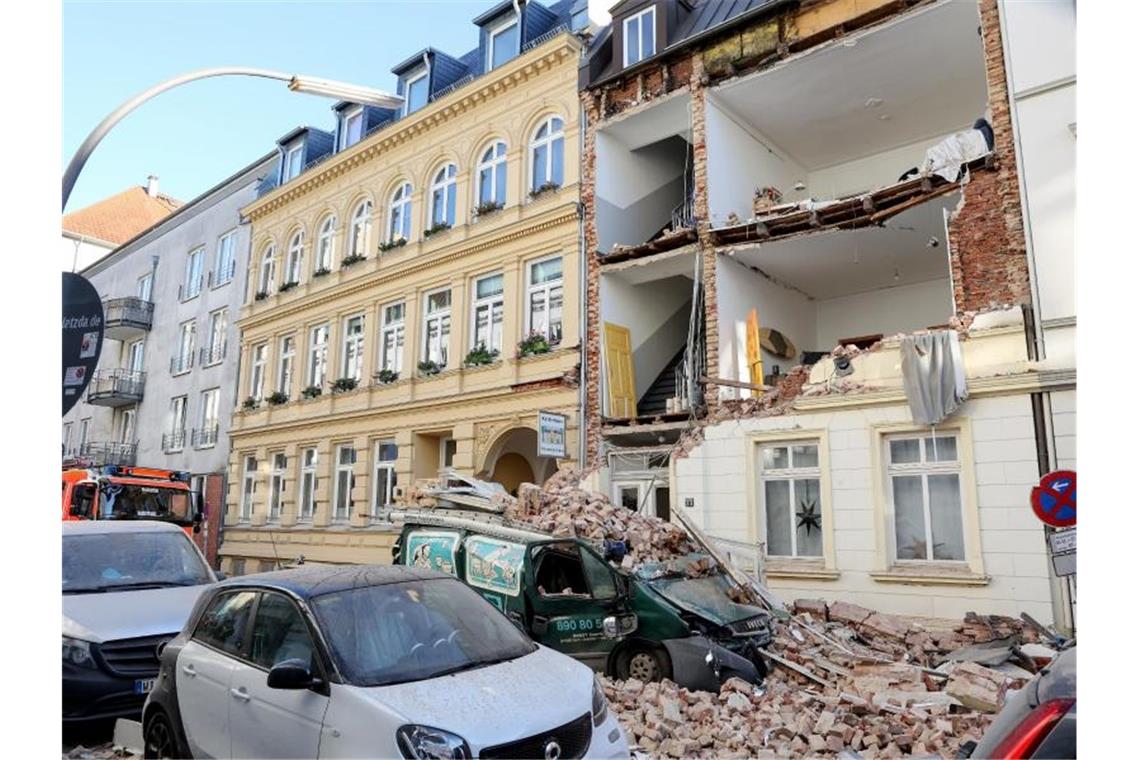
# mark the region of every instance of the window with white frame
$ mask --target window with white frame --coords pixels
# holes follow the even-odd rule
[[[551,116],[544,120],[535,133],[530,145],[531,167],[531,191],[536,192],[545,188],[562,186],[564,179],[564,143],[563,120],[556,116]]]
[[[181,450],[184,444],[187,410],[187,398],[184,394],[171,399],[168,420],[168,432],[164,447],[165,451]]]
[[[326,379],[329,330],[328,324],[312,328],[310,332],[309,359],[307,371],[307,380],[309,387],[322,388]]]
[[[244,458],[243,473],[243,482],[241,499],[239,509],[239,521],[249,521],[251,517],[256,493],[257,477],[257,460],[255,456],[249,455]]]
[[[767,555],[775,557],[821,558],[823,554],[823,523],[820,480],[819,442],[768,443],[759,447],[762,521],[765,529]]]
[[[83,448],[88,441],[88,437],[91,418],[84,418],[80,420],[79,425],[78,446],[81,453]]]
[[[398,452],[397,444],[391,440],[376,441],[374,456],[374,476],[371,515],[375,518],[383,508],[392,504],[393,500],[394,489],[397,484],[397,478],[395,469]]]
[[[454,226],[456,217],[456,183],[457,167],[450,163],[443,166],[435,173],[430,190],[430,212],[429,227],[436,227],[441,225]]]
[[[314,512],[315,504],[315,496],[318,484],[318,453],[316,448],[311,447],[301,450],[301,476],[299,484],[298,513],[298,519],[302,521],[311,520]]]
[[[209,319],[209,340],[204,364],[211,365],[222,361],[225,355],[227,344],[228,322],[228,309],[224,308],[211,313]]]
[[[624,66],[631,66],[655,54],[656,50],[656,7],[651,7],[625,20],[623,26]]]
[[[372,207],[371,201],[365,200],[358,205],[352,215],[350,228],[348,257],[362,256],[366,256],[368,240],[370,236]]]
[[[363,137],[364,117],[363,107],[357,107],[346,111],[343,117],[343,126],[341,140],[341,149],[349,147],[360,141]]]
[[[402,361],[405,338],[405,303],[397,303],[384,307],[380,349],[381,369],[399,374],[402,370]]]
[[[252,358],[251,363],[249,394],[254,400],[260,400],[263,396],[268,348],[268,344],[262,343],[252,347],[251,354]]]
[[[356,461],[356,450],[350,445],[346,444],[337,446],[336,453],[336,475],[334,483],[334,506],[333,519],[339,521],[346,520],[351,516],[352,500],[351,491],[355,484],[354,468]]]
[[[506,161],[506,144],[502,141],[496,141],[485,149],[481,157],[478,167],[478,186],[477,190],[478,206],[487,207],[493,204],[501,206],[505,204],[507,166]]]
[[[281,339],[277,375],[277,391],[287,397],[291,394],[296,336],[286,336]]]
[[[336,217],[330,214],[322,222],[319,227],[317,246],[314,264],[314,271],[330,271],[335,251],[335,237]]]
[[[126,366],[129,371],[134,372],[142,372],[144,368],[145,348],[144,340],[140,339],[132,342],[127,346],[127,355]]]
[[[261,260],[258,281],[258,295],[266,295],[271,294],[275,275],[275,252],[273,246],[269,245],[265,249],[262,255]]]
[[[136,289],[136,296],[140,299],[146,301],[151,301],[153,281],[153,272],[150,272],[140,277],[137,282]]]
[[[503,296],[503,274],[496,274],[476,280],[474,287],[472,348],[483,348],[493,353],[502,351],[502,330],[504,301]]]
[[[448,362],[448,346],[450,331],[451,290],[447,289],[426,295],[425,302],[426,306],[424,314],[424,341],[422,358],[442,366],[446,366]]]
[[[404,115],[410,114],[426,105],[428,101],[428,73],[424,71],[407,80],[404,109]]]
[[[176,374],[189,371],[192,367],[196,340],[196,322],[192,320],[181,324],[179,328],[179,339],[178,352],[173,363],[172,372]]]
[[[64,455],[69,454],[72,450],[72,437],[73,423],[71,422],[63,423],[62,448]]]
[[[119,442],[123,444],[130,444],[134,438],[136,413],[136,409],[127,409],[122,412],[120,420],[119,433]]]
[[[287,149],[284,157],[282,179],[282,184],[289,181],[297,176],[301,173],[302,165],[302,145],[298,144]]]
[[[355,380],[359,383],[363,375],[365,316],[360,314],[346,319],[344,325],[344,333],[342,347],[342,355],[341,378],[350,378]]]
[[[516,18],[510,17],[499,25],[488,30],[487,61],[487,67],[488,71],[505,63],[518,55],[520,46],[519,27]]]
[[[218,286],[229,282],[235,274],[238,230],[234,229],[224,234],[218,240],[212,284]]]
[[[287,456],[282,452],[273,454],[270,476],[270,486],[268,510],[268,521],[276,521],[280,519],[287,467]]]
[[[183,300],[194,298],[199,294],[202,286],[202,276],[205,247],[199,247],[190,252],[187,262],[182,296]]]
[[[957,434],[939,432],[933,436],[918,434],[889,436],[884,441],[888,498],[892,511],[895,556],[898,560],[941,561],[965,561],[963,514]]]
[[[560,342],[562,335],[563,292],[562,277],[562,260],[560,256],[532,263],[529,267],[527,298],[527,324],[528,334],[538,334],[544,336],[551,345]]]
[[[206,448],[214,446],[217,442],[219,414],[220,388],[214,388],[201,392],[200,408],[199,429],[192,444],[198,448]]]
[[[411,203],[412,187],[410,183],[403,183],[393,194],[389,207],[389,220],[387,242],[392,243],[402,239],[409,240],[411,235]]]
[[[301,278],[303,259],[303,232],[298,230],[290,240],[287,252],[286,262],[285,283],[299,283]]]
[[[443,471],[452,467],[457,449],[457,441],[449,437],[445,437],[440,440],[439,446],[440,458],[440,470]]]

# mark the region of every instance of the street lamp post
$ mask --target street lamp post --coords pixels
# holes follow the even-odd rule
[[[164,81],[144,91],[122,104],[95,127],[80,146],[69,163],[63,176],[62,205],[65,208],[74,185],[89,156],[107,133],[128,114],[144,102],[165,91],[192,81],[219,76],[248,76],[286,81],[291,91],[324,96],[357,103],[389,108],[399,107],[403,102],[403,98],[374,89],[341,82],[291,74],[272,70],[244,67],[219,67],[190,72]]]

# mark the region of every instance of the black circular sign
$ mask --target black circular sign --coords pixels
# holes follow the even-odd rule
[[[97,292],[87,279],[74,273],[64,272],[62,287],[62,329],[62,413],[66,415],[82,395],[95,371],[103,342],[104,316],[102,304]]]

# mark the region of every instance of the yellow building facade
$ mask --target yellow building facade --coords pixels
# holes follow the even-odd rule
[[[566,415],[566,455],[576,459],[578,443],[580,319],[579,130],[577,75],[580,43],[563,32],[302,172],[242,210],[252,227],[249,299],[240,314],[241,370],[238,399],[249,399],[234,415],[221,569],[231,573],[252,572],[303,556],[308,563],[390,562],[393,532],[379,517],[396,489],[446,469],[499,481],[510,490],[522,482],[543,482],[565,460],[538,456],[539,411]],[[455,218],[451,227],[427,233],[449,209]],[[485,202],[489,194],[502,199],[502,209]],[[555,163],[562,182],[549,181]]]

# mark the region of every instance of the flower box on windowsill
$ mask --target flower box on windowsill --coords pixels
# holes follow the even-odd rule
[[[358,385],[358,379],[351,377],[346,377],[340,378],[330,383],[333,393],[342,393],[356,389]]]
[[[549,353],[552,349],[552,345],[544,334],[536,332],[531,332],[518,343],[518,347],[517,358],[522,358]]]
[[[268,403],[273,406],[278,406],[287,403],[289,399],[288,395],[280,391],[275,391],[267,397]]]
[[[532,200],[536,200],[546,194],[556,191],[561,187],[561,183],[556,183],[552,181],[549,181],[531,190],[529,195]]]
[[[287,292],[299,286],[299,281],[290,281],[284,283],[279,287],[278,292],[281,293]]]
[[[503,209],[504,203],[497,201],[487,201],[473,208],[472,212],[474,217],[478,220],[491,215]]]
[[[249,411],[256,409],[260,404],[260,400],[255,398],[251,396],[246,399],[245,400],[242,405],[243,409]]]
[[[453,228],[451,224],[444,222],[438,222],[433,224],[430,228],[423,230],[423,238],[426,239],[432,236],[448,231]]]
[[[389,385],[399,380],[399,373],[389,369],[382,369],[374,373],[373,377],[377,385]]]
[[[420,376],[426,378],[438,375],[443,369],[445,365],[439,363],[431,360],[425,360],[420,362],[417,366]]]
[[[490,365],[498,360],[500,353],[498,350],[489,350],[481,345],[472,349],[465,358],[464,362],[464,366],[470,368]]]
[[[390,251],[394,249],[402,247],[407,244],[407,240],[402,236],[390,242],[381,243],[378,247],[378,249],[381,253]]]
[[[316,398],[322,395],[322,389],[318,386],[309,386],[302,390],[301,396],[305,399],[311,399]]]
[[[268,291],[259,291],[255,294],[254,299],[256,301],[262,301],[268,298],[270,294]]]
[[[365,260],[365,256],[359,254],[355,254],[342,258],[341,263],[341,268],[346,268]]]
[[[330,274],[331,270],[327,268],[322,267],[322,268],[315,270],[312,275],[313,278],[318,278],[326,276]]]

